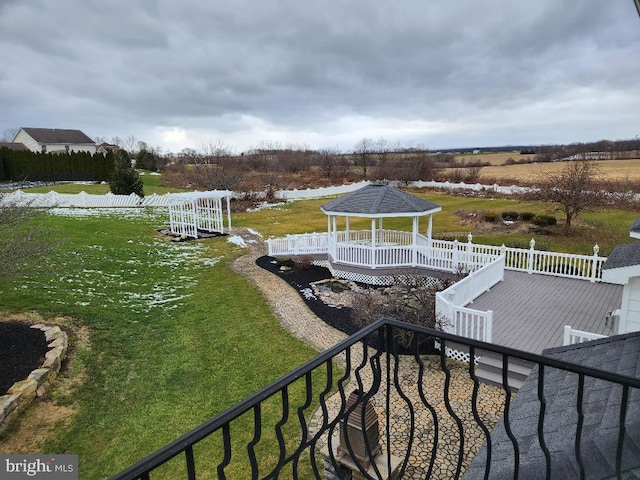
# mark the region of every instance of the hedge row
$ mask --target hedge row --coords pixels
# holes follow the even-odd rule
[[[493,223],[498,221],[500,217],[505,221],[513,221],[520,220],[530,222],[541,227],[556,225],[557,221],[556,217],[549,215],[536,215],[531,212],[527,212],[505,211],[499,215],[493,212],[489,212],[484,215],[484,221]]]
[[[87,152],[69,152],[38,153],[22,150],[13,150],[2,146],[0,150],[0,181],[107,181],[113,169],[114,159],[113,155],[110,151],[106,156],[98,153],[92,155]]]

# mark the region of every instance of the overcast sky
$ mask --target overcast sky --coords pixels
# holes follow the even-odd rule
[[[632,0],[321,0],[0,0],[0,134],[11,127],[79,128],[91,137],[133,136],[168,152],[222,140],[239,152],[266,141],[350,150],[364,137],[432,149],[508,145],[550,144],[635,138],[640,132],[640,20]]]

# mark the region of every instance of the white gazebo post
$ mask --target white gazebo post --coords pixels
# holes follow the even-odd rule
[[[372,268],[376,268],[376,219],[372,217],[371,222],[371,246],[370,250],[371,260],[371,264]]]
[[[413,217],[412,240],[412,266],[416,267],[417,263],[417,239],[419,227],[419,219],[418,215]]]
[[[227,214],[228,226],[228,230],[231,231],[231,219],[230,200],[230,194],[227,194],[226,197]]]
[[[348,217],[345,217],[345,232],[346,236],[345,241],[348,243],[350,240],[350,217],[346,216]]]
[[[428,219],[428,231],[427,229],[428,246],[431,247],[432,245],[432,221],[433,215],[431,214],[429,214]]]

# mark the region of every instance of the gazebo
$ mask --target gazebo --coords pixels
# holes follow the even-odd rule
[[[441,207],[436,204],[387,185],[377,184],[370,184],[356,191],[322,205],[321,209],[327,216],[329,262],[360,266],[373,269],[388,266],[417,266],[417,246],[431,247],[432,223],[433,214],[441,211]],[[412,217],[412,231],[408,232],[384,229],[384,218]],[[370,230],[351,230],[350,225],[351,218],[363,218],[370,219]],[[426,235],[419,234],[420,217],[428,216],[428,223]],[[339,218],[344,218],[344,230],[339,230]]]
[[[299,258],[304,256],[312,258],[315,263],[328,267],[334,276],[374,284],[388,284],[398,275],[440,276],[456,272],[461,262],[469,262],[471,257],[465,256],[468,246],[460,245],[456,242],[432,241],[433,214],[441,211],[441,206],[388,185],[380,184],[370,184],[322,205],[320,210],[327,215],[327,233],[317,233],[290,235],[268,241],[270,256]],[[411,231],[386,229],[383,221],[399,218],[411,218]],[[428,217],[421,233],[421,217]],[[362,230],[363,218],[369,228]],[[475,269],[480,265],[470,265],[469,270]]]

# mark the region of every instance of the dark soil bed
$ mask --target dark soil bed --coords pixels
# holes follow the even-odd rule
[[[256,264],[262,268],[278,276],[290,284],[298,293],[313,313],[328,324],[348,335],[354,334],[361,328],[351,319],[351,308],[338,308],[329,306],[319,299],[303,295],[304,290],[310,288],[310,283],[333,278],[329,270],[323,267],[312,265],[297,264],[291,261],[279,264],[273,257],[265,256],[256,259]],[[419,345],[419,352],[425,354],[435,354],[433,340],[431,339]],[[405,354],[413,354],[416,350],[415,345],[412,340],[412,347],[404,348],[395,341],[395,347],[396,353]],[[378,345],[378,336],[368,338],[367,343],[376,348],[385,348]],[[283,264],[291,269],[284,271],[279,270]]]
[[[306,265],[302,267],[291,262],[284,263],[292,269],[285,272],[280,271],[281,263],[275,263],[274,257],[264,256],[256,259],[256,264],[262,268],[280,277],[296,289],[314,314],[333,327],[349,335],[357,332],[359,328],[351,320],[351,309],[330,307],[319,299],[307,298],[303,295],[302,291],[307,288],[311,288],[310,283],[332,278],[330,271],[326,268],[313,265]]]
[[[48,350],[46,339],[43,331],[31,328],[27,324],[16,322],[0,322],[0,396],[5,394],[8,389],[16,382],[27,378],[31,371],[40,367]]]

